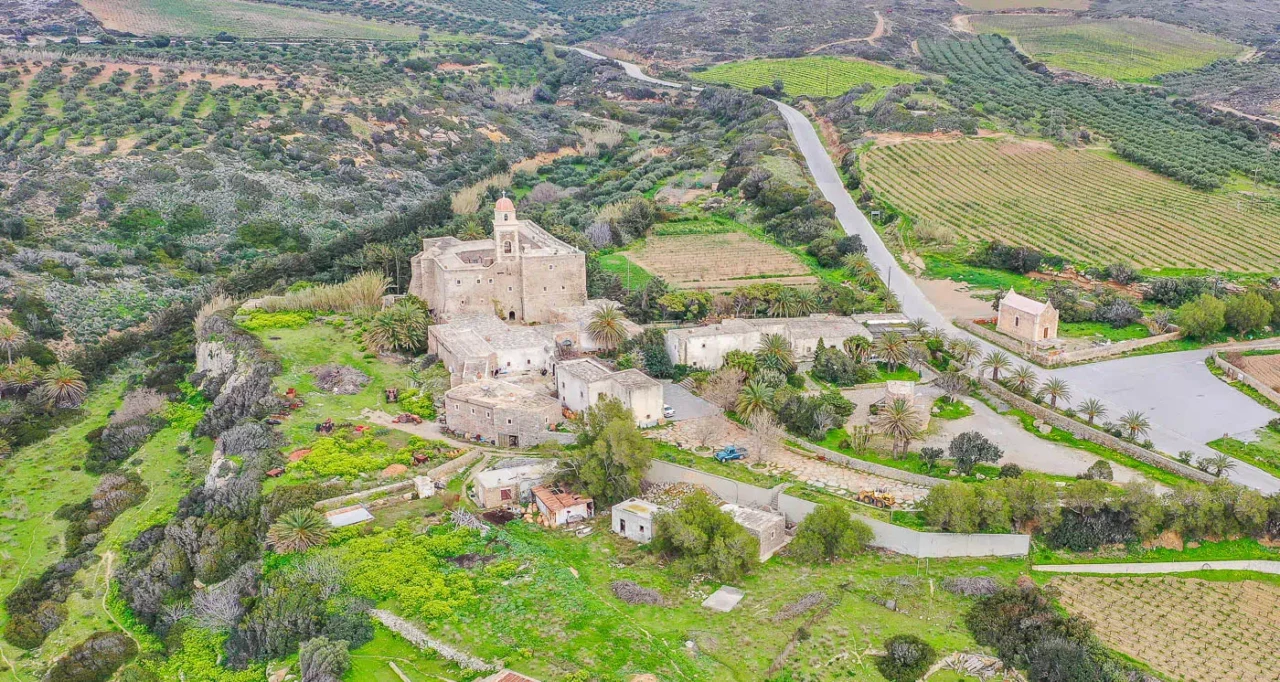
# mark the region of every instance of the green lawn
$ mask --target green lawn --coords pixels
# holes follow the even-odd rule
[[[605,271],[617,274],[621,279],[623,286],[629,289],[641,289],[653,276],[648,272],[619,252],[615,252],[597,257],[600,264]]]
[[[841,95],[852,88],[866,84],[879,88],[919,81],[922,75],[867,61],[826,56],[809,56],[783,59],[756,59],[719,64],[703,71],[690,74],[696,79],[707,83],[724,84],[749,90],[761,86],[769,86],[776,80],[782,80],[786,94],[832,97]]]
[[[1033,564],[1139,563],[1229,560],[1280,560],[1280,550],[1262,545],[1253,538],[1216,542],[1201,542],[1197,547],[1187,547],[1182,550],[1159,548],[1145,548],[1137,544],[1121,549],[1111,549],[1092,552],[1077,553],[1066,550],[1053,550],[1041,545],[1033,547],[1032,558]]]
[[[961,400],[948,400],[945,395],[935,400],[934,407],[937,411],[933,414],[935,418],[950,420],[956,420],[973,415],[973,408]]]
[[[1115,342],[1146,338],[1151,335],[1149,330],[1143,325],[1136,323],[1118,329],[1107,323],[1092,322],[1065,322],[1060,324],[1058,333],[1060,337],[1069,338],[1079,338],[1098,337]]]
[[[351,651],[351,668],[343,677],[344,682],[404,682],[389,665],[393,662],[410,682],[436,682],[442,679],[458,679],[466,677],[466,672],[430,651],[424,652],[388,629],[377,624],[374,639],[368,643]]]
[[[976,474],[981,474],[988,480],[998,478],[1000,469],[997,465],[977,464],[972,475],[952,477],[947,476],[952,468],[952,460],[942,459],[932,467],[922,459],[918,451],[902,453],[895,457],[891,453],[871,448],[859,452],[845,445],[849,435],[843,428],[830,430],[824,439],[814,444],[857,459],[916,474],[973,483],[980,482]]]
[[[1256,431],[1257,441],[1248,443],[1228,437],[1220,438],[1209,442],[1208,445],[1216,450],[1259,467],[1275,475],[1280,476],[1280,435],[1269,428],[1261,428]]]
[[[937,254],[923,254],[922,258],[926,266],[924,276],[931,279],[946,279],[967,284],[974,289],[1002,290],[1007,292],[1011,287],[1022,294],[1037,297],[1044,288],[1044,283],[1025,276],[1006,271],[967,265],[947,255]],[[993,308],[992,317],[996,316]]]
[[[975,29],[984,33],[998,33],[1015,40],[1021,49],[1049,65],[1100,77],[1128,81],[1141,81],[1162,73],[1197,69],[1218,60],[1236,57],[1245,51],[1244,47],[1207,34],[1159,22],[1136,19],[1086,19],[1057,15],[990,15],[971,18]]]

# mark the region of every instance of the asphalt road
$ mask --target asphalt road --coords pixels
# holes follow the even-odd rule
[[[1074,402],[1096,397],[1108,407],[1108,415],[1113,419],[1132,409],[1145,413],[1152,425],[1149,436],[1157,448],[1171,454],[1190,449],[1200,458],[1218,454],[1204,444],[1225,434],[1247,435],[1277,415],[1213,376],[1202,363],[1209,351],[1188,352],[1123,358],[1083,366],[1053,370],[1037,370],[1042,381],[1052,376],[1061,376],[1071,386]],[[820,192],[834,206],[837,219],[848,234],[860,236],[867,249],[867,255],[899,299],[903,312],[914,318],[922,318],[951,335],[964,336],[976,341],[986,353],[994,346],[953,326],[934,306],[902,268],[849,195],[812,122],[801,112],[783,103],[775,102],[787,123]],[[1280,492],[1280,479],[1240,460],[1229,476],[1232,481],[1268,493]],[[618,61],[629,76],[648,83],[669,87],[683,87],[678,83],[656,79],[644,74],[639,66]],[[573,48],[588,58],[601,59],[605,57],[581,48]]]

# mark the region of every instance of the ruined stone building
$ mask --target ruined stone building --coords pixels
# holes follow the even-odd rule
[[[558,322],[556,310],[583,306],[587,303],[585,254],[553,236],[531,221],[518,219],[512,201],[504,196],[495,203],[493,238],[464,242],[452,236],[424,239],[422,252],[411,258],[412,277],[408,292],[426,301],[437,319],[447,321],[457,316],[483,314],[522,324]]]

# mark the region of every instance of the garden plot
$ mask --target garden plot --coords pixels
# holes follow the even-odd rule
[[[812,286],[818,282],[809,268],[791,253],[741,232],[730,232],[725,234],[654,236],[646,240],[644,246],[625,252],[626,257],[649,273],[661,277],[669,284],[679,288],[720,291],[765,281],[791,286]]]
[[[1276,680],[1275,653],[1280,643],[1280,586],[1252,581],[1217,582],[1169,577],[1095,578],[1073,576],[1055,579],[1050,583],[1061,590],[1060,602],[1071,614],[1085,617],[1094,624],[1097,634],[1108,646],[1151,665],[1154,669],[1179,679],[1196,680],[1223,679],[1248,680]]]
[[[1280,354],[1263,354],[1251,355],[1247,354],[1237,358],[1228,355],[1228,360],[1246,373],[1274,389],[1280,386]]]

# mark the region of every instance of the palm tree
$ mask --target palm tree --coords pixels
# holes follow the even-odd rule
[[[821,306],[815,291],[811,289],[799,289],[794,291],[796,311],[796,316],[805,316],[810,315],[818,311]]]
[[[964,339],[957,339],[950,341],[950,354],[962,365],[967,365],[978,354],[978,347],[974,342]]]
[[[424,309],[410,301],[401,301],[374,316],[364,334],[364,341],[377,350],[394,350],[413,351],[419,349],[425,343],[430,319]]]
[[[329,531],[329,525],[323,516],[313,509],[301,508],[285,512],[268,528],[267,541],[277,553],[285,554],[305,551],[326,541]]]
[[[40,368],[31,358],[23,357],[3,369],[3,382],[5,390],[20,393],[30,390],[39,382],[41,372]]]
[[[796,293],[794,289],[787,288],[780,291],[770,304],[768,310],[769,317],[780,317],[784,318],[797,316],[798,304]]]
[[[898,366],[907,362],[910,358],[910,345],[900,333],[894,332],[886,332],[876,344],[875,353],[878,359],[888,365],[891,372],[896,371]]]
[[[919,418],[914,407],[903,398],[897,398],[882,408],[876,418],[876,426],[881,433],[890,436],[893,440],[893,452],[895,456],[901,451],[905,452],[911,441],[919,435],[920,429]]]
[[[756,355],[761,367],[787,374],[794,370],[795,366],[794,354],[789,341],[780,334],[768,334],[763,337],[756,351]]]
[[[844,259],[843,264],[846,271],[861,287],[868,288],[877,285],[880,281],[877,270],[865,253],[848,254]]]
[[[1108,411],[1101,401],[1095,398],[1090,398],[1081,403],[1077,408],[1077,412],[1086,416],[1089,424],[1093,425],[1096,418],[1104,416]]]
[[[774,389],[762,381],[753,379],[743,386],[737,400],[736,411],[740,416],[748,421],[757,414],[767,411],[771,408],[774,395]]]
[[[1012,363],[1010,357],[1004,351],[993,350],[985,356],[980,365],[980,369],[991,369],[992,381],[999,381],[999,372],[1011,366]]]
[[[930,326],[927,320],[921,317],[910,319],[907,325],[916,336],[924,336],[926,331]]]
[[[1150,423],[1143,413],[1136,411],[1128,411],[1120,418],[1119,422],[1124,428],[1128,430],[1130,440],[1136,440],[1139,435],[1144,435],[1150,430]]]
[[[865,362],[872,350],[873,346],[873,342],[869,338],[862,336],[852,336],[844,340],[843,345],[845,352],[857,362]]]
[[[608,304],[598,308],[593,312],[591,320],[587,326],[587,330],[593,340],[605,348],[611,350],[617,349],[618,345],[628,338],[628,334],[625,328],[625,318],[622,312],[616,305]]]
[[[1013,385],[1015,390],[1024,394],[1028,394],[1033,393],[1038,382],[1036,375],[1032,369],[1026,365],[1021,365],[1010,374],[1009,380]]]
[[[13,364],[13,360],[12,356],[14,352],[22,347],[26,339],[26,335],[24,331],[7,320],[5,321],[0,321],[0,350],[4,350],[7,354],[7,364]]]
[[[1237,465],[1237,461],[1224,453],[1219,453],[1211,457],[1207,458],[1201,460],[1201,464],[1204,469],[1216,477],[1221,477],[1226,473],[1235,469]]]
[[[1049,398],[1050,402],[1052,408],[1056,409],[1057,399],[1069,400],[1071,393],[1068,385],[1062,378],[1053,377],[1044,383],[1041,389],[1041,393]]]
[[[81,372],[73,366],[62,363],[58,363],[46,369],[42,375],[39,391],[41,399],[50,405],[62,408],[76,408],[83,402],[87,392],[87,386],[83,380]]]

